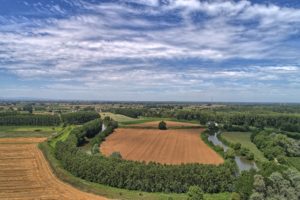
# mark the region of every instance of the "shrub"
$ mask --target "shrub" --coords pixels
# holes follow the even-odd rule
[[[121,152],[114,152],[109,156],[112,158],[118,159],[122,159],[122,157],[120,153]]]
[[[162,130],[167,130],[167,127],[165,122],[163,121],[161,121],[158,126],[159,129]]]
[[[190,186],[188,192],[187,191],[188,199],[189,200],[203,200],[204,198],[204,194],[202,190],[199,186]]]

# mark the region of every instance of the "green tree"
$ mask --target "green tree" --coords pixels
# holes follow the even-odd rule
[[[236,150],[240,150],[241,148],[241,143],[235,143],[233,147],[235,151]]]
[[[120,153],[121,152],[114,152],[109,156],[112,158],[122,159],[122,157]]]
[[[187,191],[188,198],[186,199],[191,200],[204,200],[204,194],[202,190],[199,186],[190,186],[188,192]]]
[[[163,121],[161,121],[158,126],[159,129],[162,130],[167,130],[167,126],[165,122]]]
[[[28,104],[24,106],[23,109],[25,111],[29,111],[27,112],[32,113],[33,112],[33,108],[31,104]]]

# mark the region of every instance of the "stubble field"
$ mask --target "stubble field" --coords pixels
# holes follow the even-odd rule
[[[199,133],[204,130],[200,129],[181,129],[163,130],[127,128],[118,128],[114,133],[107,137],[105,141],[100,145],[100,150],[104,155],[108,156],[115,152],[120,152],[123,159],[141,161],[149,162],[151,161],[166,164],[197,163],[208,164],[220,164],[224,162],[221,156],[220,156],[201,140]]]
[[[43,155],[37,146],[38,143],[44,141],[44,138],[0,138],[0,199],[11,200],[30,200],[34,199],[45,200],[53,199],[58,200],[87,200],[91,199],[96,200],[104,200],[105,198],[80,191],[61,181],[55,177]]]

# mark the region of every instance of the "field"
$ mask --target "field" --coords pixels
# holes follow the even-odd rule
[[[0,126],[0,138],[13,137],[46,137],[50,136],[54,133],[60,131],[60,127],[41,126]]]
[[[226,133],[222,133],[222,138],[223,138],[229,142],[232,143],[239,143],[243,146],[242,147],[248,148],[254,155],[256,160],[261,161],[267,161],[262,152],[258,149],[257,148],[255,144],[251,142],[250,137],[251,133],[247,132],[224,132]]]
[[[100,114],[102,119],[103,118],[107,116],[108,116],[114,120],[120,122],[134,121],[137,120],[137,119],[129,117],[124,115],[111,113],[109,112],[101,112]]]
[[[182,127],[180,128],[187,127],[193,127],[200,126],[199,124],[195,124],[186,122],[167,121],[165,121],[167,125],[167,127],[173,127],[171,128],[178,127]],[[134,124],[130,126],[132,127],[148,127],[157,128],[160,121],[150,121],[152,122],[147,122],[138,124]]]
[[[72,200],[74,199],[87,200],[92,199],[99,200],[103,200],[106,198],[80,191],[61,181],[53,175],[49,166],[43,155],[37,147],[37,143],[42,142],[45,138],[2,138],[0,141],[0,199],[7,199],[5,200],[13,199],[15,200],[20,199],[24,200],[29,199],[68,199]]]
[[[104,154],[108,156],[115,152],[120,152],[124,159],[149,162],[151,161],[168,164],[194,163],[213,164],[218,164],[223,163],[223,159],[202,141],[199,134],[203,129],[182,129],[164,130],[144,129],[140,129],[118,128],[114,133],[107,137],[106,141],[101,144],[100,151]]]

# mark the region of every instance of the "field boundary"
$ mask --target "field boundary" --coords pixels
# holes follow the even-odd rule
[[[93,183],[74,176],[67,171],[63,169],[60,165],[59,161],[54,157],[53,152],[47,141],[37,145],[42,152],[50,166],[53,173],[57,178],[65,182],[82,191],[99,195],[109,198],[117,199],[134,200],[144,199],[151,200],[161,200],[165,199],[166,200],[170,197],[175,200],[184,200],[187,198],[186,194],[182,194],[170,193],[171,194],[163,193],[150,193],[138,191],[129,190],[116,188],[104,185],[97,183]],[[209,193],[207,196],[211,196]],[[219,193],[222,194],[224,193]]]

